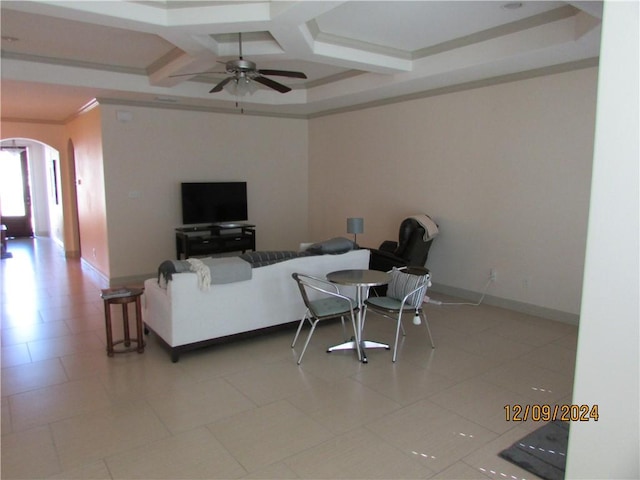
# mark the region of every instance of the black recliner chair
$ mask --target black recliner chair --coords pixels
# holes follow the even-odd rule
[[[399,231],[399,241],[384,241],[378,249],[371,249],[369,269],[384,271],[390,271],[393,267],[414,266],[425,267],[431,245],[437,233],[437,226],[433,223],[428,234],[424,226],[414,216],[406,219],[401,223]],[[428,220],[432,222],[430,218],[425,216]]]

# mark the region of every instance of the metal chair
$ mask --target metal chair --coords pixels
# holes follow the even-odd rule
[[[356,301],[344,295],[340,294],[337,285],[315,277],[293,272],[292,277],[297,283],[304,303],[307,309],[299,324],[298,328],[290,348],[294,348],[299,335],[306,320],[310,323],[311,327],[302,351],[297,361],[299,366],[312,336],[319,321],[332,318],[340,317],[346,339],[344,316],[350,316],[355,337],[357,341],[357,348],[358,358],[361,359],[361,354],[354,313],[358,310]]]
[[[365,319],[369,309],[385,317],[396,321],[396,331],[392,361],[396,361],[400,329],[406,335],[402,321],[402,314],[410,312],[414,312],[414,325],[424,322],[433,349],[435,347],[430,329],[422,307],[423,300],[430,283],[430,274],[428,269],[421,267],[404,267],[400,268],[394,268],[389,272],[392,277],[387,289],[386,296],[370,296],[364,303],[364,310],[363,314]]]

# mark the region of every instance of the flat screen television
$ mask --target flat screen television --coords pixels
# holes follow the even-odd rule
[[[248,220],[247,195],[247,182],[182,182],[181,187],[182,213],[183,224],[225,223]]]

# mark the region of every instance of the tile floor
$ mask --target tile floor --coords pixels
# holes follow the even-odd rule
[[[325,354],[326,346],[342,341],[339,322],[319,327],[299,368],[290,345],[293,329],[184,354],[175,365],[151,334],[144,354],[131,353],[111,358],[106,357],[101,282],[77,261],[65,259],[61,250],[48,239],[9,241],[13,258],[1,260],[2,368],[2,478],[127,479],[299,478],[394,479],[536,478],[496,456],[498,452],[542,424],[506,422],[504,405],[570,402],[578,328],[490,306],[426,306],[437,349],[430,349],[424,328],[409,323],[396,365],[392,363],[390,351],[369,351],[369,364],[359,364],[351,353]],[[373,315],[367,322],[367,337],[387,342],[393,339],[393,324]]]

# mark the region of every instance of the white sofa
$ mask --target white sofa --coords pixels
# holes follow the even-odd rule
[[[171,351],[171,361],[177,362],[181,352],[209,345],[226,337],[251,332],[297,321],[303,316],[305,309],[298,287],[290,274],[297,272],[324,278],[331,271],[347,269],[367,269],[369,264],[369,250],[363,249],[340,254],[327,254],[295,258],[270,265],[252,269],[252,278],[248,280],[211,286],[207,292],[199,288],[196,272],[174,273],[166,288],[159,286],[157,278],[145,280],[143,318],[145,327],[153,331]],[[347,289],[340,288],[348,295],[355,295]]]

